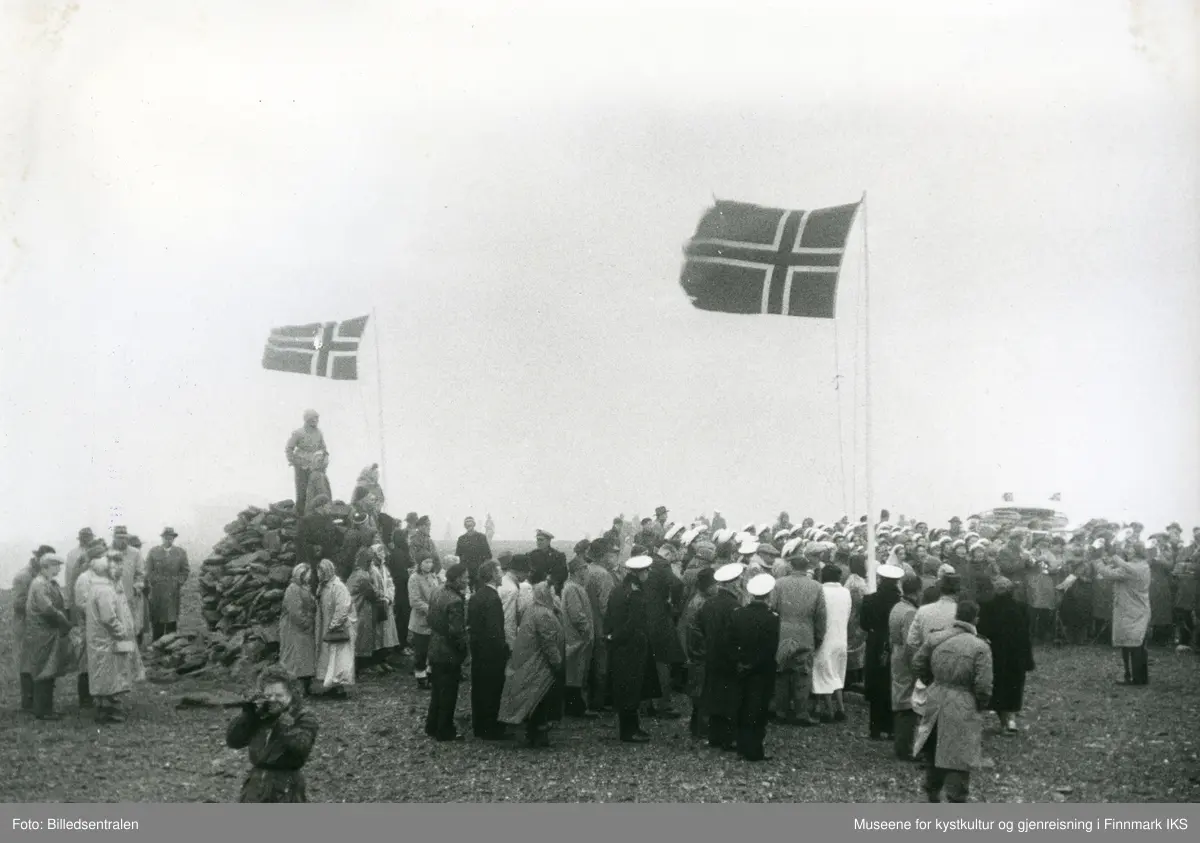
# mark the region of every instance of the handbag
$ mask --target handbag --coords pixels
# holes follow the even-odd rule
[[[325,633],[324,640],[327,643],[345,643],[351,640],[349,632],[344,626],[329,630]]]
[[[387,621],[388,615],[388,609],[387,604],[383,601],[376,601],[373,605],[374,621],[377,623],[382,623]]]

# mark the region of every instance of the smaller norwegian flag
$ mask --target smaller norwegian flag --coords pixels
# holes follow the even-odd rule
[[[357,359],[359,347],[369,316],[364,316],[340,322],[330,322],[273,328],[266,343],[262,363],[264,369],[325,377],[337,380],[357,380]]]

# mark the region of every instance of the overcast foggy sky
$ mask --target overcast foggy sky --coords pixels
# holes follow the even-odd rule
[[[340,2],[132,2],[79,7],[22,0],[4,3],[0,172],[0,324],[2,540],[65,545],[82,524],[106,531],[115,516],[146,538],[166,524],[191,524],[196,504],[265,501],[293,495],[282,444],[308,405],[322,412],[335,495],[348,496],[358,469],[378,459],[375,333],[382,355],[389,510],[430,512],[436,536],[467,513],[495,515],[500,538],[526,538],[539,526],[568,538],[601,531],[616,512],[649,514],[661,502],[686,519],[717,507],[739,524],[780,511],[828,519],[865,512],[861,347],[862,219],[853,232],[838,299],[842,391],[834,392],[834,325],[828,321],[712,315],[693,310],[678,287],[682,245],[713,196],[801,208],[852,202],[868,191],[872,328],[875,506],[941,521],[995,504],[1009,490],[1041,498],[1061,490],[1068,514],[1200,524],[1200,268],[1196,13],[1188,2],[762,2],[546,4]],[[356,384],[262,371],[261,348],[272,325],[355,317],[375,309]],[[839,398],[846,480],[839,459]]]

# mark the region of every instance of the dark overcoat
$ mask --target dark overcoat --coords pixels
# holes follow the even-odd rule
[[[608,646],[612,701],[615,708],[628,710],[636,707],[644,700],[657,698],[656,688],[649,687],[647,665],[650,661],[649,626],[645,592],[635,575],[630,575],[610,595],[605,622]]]
[[[738,657],[737,644],[732,631],[732,615],[740,606],[738,599],[723,587],[700,608],[697,618],[705,655],[705,670],[702,708],[707,715],[734,719],[737,714],[740,697],[738,681]]]
[[[1000,712],[1016,712],[1022,709],[1026,672],[1035,669],[1026,605],[1017,602],[1011,594],[998,594],[981,606],[977,627],[979,635],[988,641],[992,653],[993,671],[993,688],[989,709]]]

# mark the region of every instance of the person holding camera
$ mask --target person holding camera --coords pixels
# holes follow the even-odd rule
[[[244,803],[307,802],[305,782],[301,769],[308,759],[318,732],[318,724],[314,716],[303,708],[300,696],[296,694],[291,677],[283,668],[275,665],[265,669],[260,676],[255,696],[242,704],[241,711],[228,728],[226,739],[227,746],[234,749],[248,748],[249,759],[253,766],[242,787],[238,801]]]

